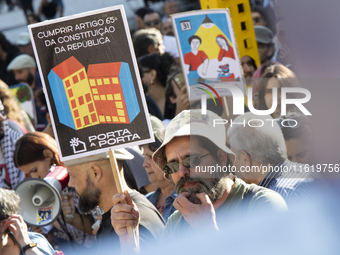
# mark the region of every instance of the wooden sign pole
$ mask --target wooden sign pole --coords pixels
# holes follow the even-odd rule
[[[112,169],[115,182],[118,194],[124,194],[124,189],[123,191],[122,183],[120,177],[116,159],[114,155],[114,151],[113,150],[109,150],[108,152],[111,166],[111,170]],[[132,246],[133,244],[133,247],[138,247],[138,241],[140,240],[136,240],[136,236],[134,231],[130,225],[127,229],[129,236],[129,241]],[[126,201],[122,202],[122,203],[126,204]]]
[[[230,118],[230,114],[227,100],[226,96],[222,96],[222,100],[223,110],[225,114],[226,119],[229,120]]]

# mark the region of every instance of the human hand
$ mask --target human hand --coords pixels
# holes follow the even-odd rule
[[[21,215],[16,214],[12,214],[7,220],[8,225],[9,223],[9,229],[13,234],[16,239],[22,247],[32,242],[28,236],[27,226],[23,219]]]
[[[128,192],[129,191],[124,191],[124,195],[122,194],[117,194],[112,197],[113,205],[111,212],[111,223],[115,231],[120,238],[121,243],[129,244],[131,239],[130,235],[127,227],[131,227],[134,229],[137,240],[139,240],[138,225],[139,225],[140,217],[138,209],[134,202],[132,200]],[[126,200],[126,205],[125,203]]]
[[[188,198],[190,196],[189,192],[183,192],[176,198],[173,204],[174,207],[181,212],[184,218],[190,225],[194,229],[198,231],[204,229],[208,228],[218,230],[218,227],[216,221],[215,210],[212,203],[210,199],[206,193],[197,193],[196,196],[201,202],[203,204],[195,204],[189,201]]]
[[[295,63],[295,59],[293,53],[291,49],[288,45],[285,45],[280,49],[278,57],[279,55],[279,57],[282,61],[284,65],[293,64]]]
[[[68,194],[61,197],[62,201],[62,210],[65,216],[65,219],[66,223],[72,224],[74,221],[76,212],[75,211],[75,205],[74,201],[73,192],[69,192]]]
[[[175,93],[177,98],[176,99],[176,115],[180,113],[181,111],[186,110],[190,108],[190,104],[189,97],[187,91],[186,86],[184,86],[180,89],[175,85],[174,87],[173,85],[174,93]]]

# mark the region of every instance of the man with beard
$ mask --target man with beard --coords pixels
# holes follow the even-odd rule
[[[271,60],[274,55],[275,51],[273,40],[273,35],[272,31],[268,28],[263,26],[254,26],[255,34],[258,47],[258,51],[260,59],[262,65],[267,63]]]
[[[19,84],[23,82],[28,84],[32,89],[34,94],[39,90],[42,89],[42,85],[39,74],[36,67],[36,63],[33,57],[26,54],[21,54],[13,59],[10,63],[7,68],[8,71],[13,71],[15,79]],[[46,107],[40,107],[37,102],[37,100],[35,97],[35,103],[37,119],[37,124],[34,128],[38,131],[43,131],[46,126]]]
[[[98,206],[104,213],[102,216],[102,221],[96,237],[97,241],[97,249],[96,253],[105,252],[101,254],[107,254],[106,249],[116,249],[119,253],[119,240],[117,235],[110,222],[110,217],[112,217],[112,212],[109,210],[113,207],[112,198],[116,193],[119,197],[123,196],[130,204],[133,203],[137,208],[133,211],[140,216],[140,221],[139,230],[140,242],[142,246],[156,240],[164,228],[164,221],[162,217],[155,207],[141,194],[135,190],[131,190],[126,183],[124,176],[122,160],[132,160],[134,156],[124,149],[114,150],[115,156],[123,190],[125,190],[125,195],[118,194],[109,158],[107,153],[103,153],[67,161],[65,163],[70,177],[69,186],[74,188],[78,197],[78,208],[81,213],[88,214]],[[80,218],[76,214],[75,221],[71,224],[82,229]],[[88,221],[85,224],[87,233],[91,233],[91,224],[95,222],[92,219],[90,225]]]
[[[152,28],[152,27],[157,29],[161,32],[163,32],[162,28],[163,24],[162,25],[161,17],[159,13],[153,10],[150,10],[145,14],[144,19],[144,23],[146,28]],[[178,60],[179,56],[178,48],[177,47],[176,40],[174,36],[170,36],[163,34],[163,43],[165,47],[165,52],[168,52],[171,56],[175,58],[176,62]]]
[[[173,204],[178,211],[174,212],[168,220],[163,239],[167,240],[166,236],[185,234],[189,231],[212,230],[218,230],[223,221],[230,218],[237,220],[264,210],[268,212],[283,211],[287,209],[286,205],[282,197],[277,193],[264,188],[260,188],[256,185],[249,185],[231,174],[234,154],[225,144],[226,138],[226,131],[223,125],[215,125],[215,123],[223,123],[222,119],[213,112],[207,111],[207,115],[202,115],[200,110],[185,110],[175,117],[167,127],[164,141],[160,148],[153,153],[153,160],[158,167],[164,171],[166,177],[173,181],[178,195]],[[115,195],[113,211],[124,214],[120,221],[117,216],[112,218],[112,223],[115,229],[119,230],[126,226],[136,227],[139,223],[133,211],[119,205],[119,199]],[[118,231],[121,239],[126,238],[126,231]]]
[[[172,25],[171,18],[168,18],[162,21],[163,24],[162,29],[162,34],[165,35],[170,36],[174,36],[173,28]]]
[[[243,72],[246,83],[246,85],[251,85],[251,79],[253,75],[257,68],[254,59],[247,55],[246,55],[241,58],[241,65]]]
[[[16,168],[13,161],[13,155],[15,148],[15,143],[21,135],[9,127],[8,121],[5,114],[5,109],[0,99],[0,188],[15,189],[18,184],[25,178],[25,173]]]

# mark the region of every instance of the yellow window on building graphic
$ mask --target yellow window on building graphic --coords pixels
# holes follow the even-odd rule
[[[119,82],[118,78],[117,77],[113,77],[115,78],[112,78],[112,83],[114,84],[118,84]]]
[[[99,95],[94,95],[93,98],[94,96],[94,100],[100,100],[100,99]]]
[[[93,95],[94,94],[98,94],[98,90],[94,88],[92,90]]]
[[[119,121],[118,118],[119,117],[113,116],[112,117],[113,122],[118,122]]]
[[[121,95],[119,92],[118,94],[114,94],[114,99],[117,100],[121,100]]]
[[[116,108],[123,108],[123,106],[122,102],[115,102]]]
[[[105,85],[110,84],[110,82],[109,78],[104,78],[103,80]]]
[[[120,122],[126,122],[126,121],[125,117],[119,117]]]
[[[102,80],[101,79],[97,79],[97,83],[98,85],[102,85]]]
[[[101,115],[99,117],[100,122],[105,122],[105,117]]]
[[[90,79],[90,85],[92,86],[96,86],[95,80],[94,79]]]
[[[117,110],[118,115],[121,116],[125,116],[124,111],[125,110]]]
[[[113,100],[113,98],[112,94],[107,94],[106,97],[107,95],[107,100]]]
[[[106,117],[106,121],[109,122],[111,122],[111,116],[104,116]]]
[[[106,100],[106,96],[104,95],[100,95],[101,100]]]

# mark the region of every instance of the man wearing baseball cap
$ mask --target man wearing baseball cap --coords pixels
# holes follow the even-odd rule
[[[8,71],[13,71],[15,76],[15,80],[19,83],[23,82],[28,84],[31,88],[33,90],[33,94],[42,89],[42,83],[36,65],[34,58],[29,55],[25,54],[21,54],[13,59],[10,63],[7,68]],[[42,106],[42,107],[38,105],[37,99],[35,97],[35,103],[37,119],[37,124],[34,128],[38,131],[43,131],[46,126],[47,121],[46,120],[46,108]]]
[[[97,250],[95,254],[105,251],[108,247],[119,252],[120,246],[116,231],[112,227],[110,219],[112,216],[110,211],[113,205],[112,197],[117,194],[122,201],[126,199],[127,203],[135,206],[134,213],[140,217],[139,232],[141,245],[148,243],[157,238],[164,228],[164,220],[157,210],[143,195],[136,191],[129,188],[125,181],[122,160],[132,160],[134,156],[124,149],[118,149],[113,151],[117,162],[117,167],[121,182],[122,187],[125,191],[124,195],[118,194],[108,154],[107,152],[76,159],[64,162],[69,174],[69,186],[74,188],[78,198],[78,210],[83,214],[87,214],[97,207],[97,206],[103,210],[102,221],[99,229],[96,235],[97,241]],[[68,217],[68,222],[83,231],[83,228],[79,217],[75,214],[72,222],[72,217]],[[86,233],[92,233],[91,226],[95,221],[90,217],[90,223],[87,218],[86,229]],[[68,202],[73,202],[72,197]]]
[[[261,63],[261,64],[265,64],[269,62],[274,55],[275,52],[273,40],[273,35],[272,31],[268,28],[263,26],[254,26],[255,34],[258,47],[258,51]]]
[[[222,119],[213,112],[207,111],[207,115],[202,115],[200,110],[185,110],[175,117],[167,127],[164,140],[160,147],[153,155],[153,161],[175,185],[178,195],[173,204],[178,211],[174,212],[168,220],[164,235],[176,235],[188,232],[185,230],[218,230],[220,222],[232,215],[234,221],[241,217],[264,210],[271,211],[277,211],[286,210],[286,205],[283,199],[278,193],[253,185],[249,185],[232,175],[233,168],[234,154],[225,144],[226,138],[226,131],[224,125],[215,125],[216,122],[222,123]],[[138,222],[131,217],[130,225],[135,226]]]

